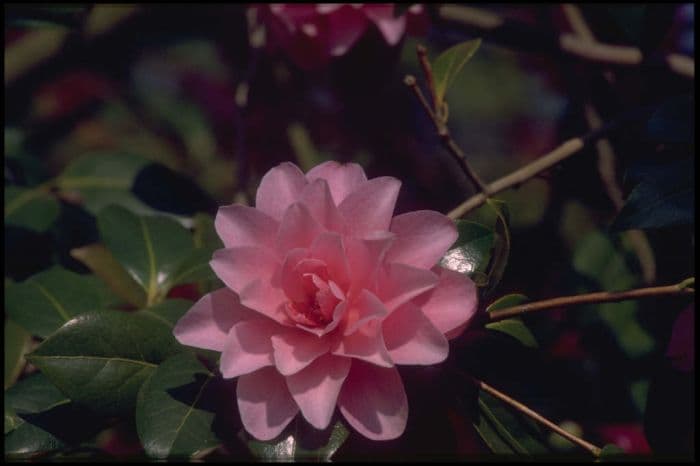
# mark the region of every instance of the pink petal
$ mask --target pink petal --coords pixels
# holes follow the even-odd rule
[[[280,224],[276,242],[277,242],[277,252],[284,256],[289,250],[296,248],[308,248],[314,240],[324,229],[311,215],[307,207],[301,203],[293,203],[286,211]]]
[[[338,344],[331,354],[361,359],[371,363],[385,367],[392,367],[393,364],[385,345],[381,329],[381,322],[378,320],[370,320],[363,325],[355,332],[340,339]]]
[[[284,306],[287,301],[287,298],[282,290],[278,288],[272,288],[269,283],[258,280],[244,288],[240,294],[241,303],[245,306],[284,325],[291,325],[291,319],[289,319],[284,310]]]
[[[344,335],[349,335],[354,332],[370,320],[379,320],[388,314],[388,311],[380,299],[371,292],[365,289],[361,291],[358,295],[352,302],[347,312],[346,320],[345,324]]]
[[[434,266],[456,240],[458,236],[454,223],[446,216],[437,212],[426,210],[407,213],[397,216],[392,219],[390,231],[396,234],[396,238],[386,257],[387,262],[397,262],[421,268],[430,268]]]
[[[416,299],[415,303],[420,307],[425,315],[437,329],[444,333],[450,332],[468,322],[476,312],[478,301],[476,286],[467,276],[438,266],[432,269],[439,277],[439,281],[436,287],[428,293]]]
[[[425,317],[419,308],[411,303],[407,303],[388,316],[382,323],[385,343],[394,364],[412,364],[427,365],[439,363],[445,360],[448,354],[449,348],[447,340],[443,334],[433,326],[431,322]]]
[[[295,416],[299,409],[290,394],[283,376],[278,373],[274,368],[268,367],[240,377],[237,383],[237,402],[242,422],[247,432],[259,440],[266,441],[277,437]]]
[[[348,5],[343,6],[327,15],[329,35],[328,40],[329,53],[334,56],[342,56],[353,46],[366,30],[369,22],[366,16],[359,10]]]
[[[429,270],[412,267],[397,263],[387,264],[379,275],[377,290],[378,295],[388,310],[392,311],[404,303],[435,287],[438,282],[438,276]]]
[[[320,357],[303,370],[287,377],[287,385],[292,396],[299,407],[305,419],[317,429],[324,429],[329,425],[341,387],[350,369],[351,360],[326,354]]]
[[[210,265],[218,277],[230,288],[240,294],[242,290],[253,282],[259,280],[269,282],[271,277],[279,265],[278,259],[265,249],[256,247],[247,247],[229,248],[221,249],[214,252]]]
[[[350,293],[355,293],[364,288],[374,289],[379,268],[394,239],[394,235],[389,232],[376,232],[372,234],[370,239],[362,239],[347,237],[343,239],[346,250],[346,255],[350,272]]]
[[[298,199],[299,195],[306,184],[306,179],[300,169],[295,165],[289,162],[285,162],[268,171],[263,177],[258,188],[256,196],[256,208],[276,220],[281,220],[284,213],[289,206]]]
[[[376,230],[385,231],[389,229],[393,212],[401,183],[394,177],[378,177],[365,182],[346,197],[339,205],[339,210],[348,222],[348,227],[350,234],[360,237],[364,237],[369,233]]]
[[[273,249],[278,223],[258,209],[240,205],[230,205],[218,209],[215,221],[215,227],[218,235],[222,240],[226,248],[246,246],[255,246]]]
[[[390,4],[376,4],[374,5],[366,5],[363,9],[369,19],[373,21],[380,31],[388,44],[392,46],[397,44],[404,34],[406,26],[406,19],[405,15],[395,18],[393,13],[395,7]]]
[[[279,329],[278,324],[268,319],[256,319],[237,323],[231,329],[221,356],[220,369],[224,378],[232,378],[253,372],[261,368],[274,364],[273,349],[270,339]]]
[[[341,164],[335,161],[328,161],[314,167],[306,174],[306,178],[311,182],[317,179],[325,179],[328,185],[334,201],[337,206],[351,193],[368,180],[360,165],[353,163]]]
[[[227,288],[223,288],[205,295],[196,302],[187,313],[180,318],[173,330],[174,337],[182,344],[199,348],[222,351],[228,333],[231,327],[237,322],[258,316],[257,314],[241,305],[238,296]]]
[[[408,414],[408,404],[402,381],[396,368],[384,368],[353,360],[353,364],[339,395],[338,402],[339,409],[345,418],[352,427],[367,438],[374,440],[390,440],[399,437],[405,430]]]
[[[349,267],[342,238],[339,234],[331,232],[324,232],[317,237],[312,244],[310,250],[312,256],[325,262],[330,278],[344,289],[347,289],[349,281]]]
[[[273,336],[271,340],[274,351],[273,355],[275,364],[280,373],[284,375],[291,375],[303,369],[320,356],[328,352],[331,346],[331,339],[319,337],[303,330],[293,329],[289,329]]]
[[[341,215],[333,199],[326,180],[322,179],[316,179],[308,184],[303,190],[300,195],[299,202],[303,203],[307,208],[316,221],[327,229],[341,233],[344,233],[346,228],[345,224],[345,220]]]

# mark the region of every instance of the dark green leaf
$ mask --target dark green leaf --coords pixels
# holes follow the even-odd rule
[[[140,217],[119,206],[111,206],[102,210],[97,216],[98,228],[103,241],[114,256],[146,291],[148,305],[152,304],[167,294],[167,286],[171,276],[177,272],[182,261],[194,248],[192,238],[189,232],[172,219],[160,216]]]
[[[169,299],[146,309],[140,310],[135,315],[144,315],[159,321],[164,325],[168,326],[169,331],[172,331],[172,329],[180,318],[192,307],[193,303],[190,301],[182,299]]]
[[[655,176],[648,175],[643,177],[642,181],[632,190],[621,210],[611,226],[611,231],[622,231],[634,228],[642,229],[655,228],[674,225],[694,224],[694,159],[688,158],[670,165],[661,170],[656,172]]]
[[[97,276],[118,296],[130,304],[136,307],[144,307],[146,303],[146,295],[143,289],[128,273],[124,268],[114,257],[111,252],[102,245],[96,243],[74,249],[70,251],[71,256],[85,265]]]
[[[201,451],[214,447],[220,443],[212,429],[216,408],[211,402],[208,387],[214,376],[192,354],[184,353],[172,357],[162,363],[142,386],[138,395],[136,411],[136,424],[139,437],[148,455],[155,458],[189,458]]]
[[[509,227],[509,215],[507,206],[505,202],[493,199],[489,199],[485,202],[495,211],[497,217],[495,229],[496,233],[496,237],[494,249],[489,266],[489,284],[486,290],[487,294],[491,293],[498,285],[505,271],[508,261],[510,252],[511,242]]]
[[[239,436],[246,444],[253,455],[260,461],[298,461],[329,462],[334,454],[346,440],[349,434],[348,430],[340,420],[333,422],[324,431],[319,431],[307,425],[303,419],[298,418],[277,439],[267,442],[262,442],[254,439],[242,429]]]
[[[204,248],[213,251],[224,247],[223,243],[216,232],[213,218],[209,215],[204,213],[198,213],[193,218],[194,227],[193,240],[196,248]]]
[[[70,163],[56,180],[57,187],[64,191],[77,191],[81,196],[85,208],[93,214],[97,214],[104,207],[111,204],[115,204],[123,206],[137,212],[148,212],[152,210],[140,201],[131,191],[135,179],[140,169],[149,163],[147,159],[127,153],[92,153],[80,157]]]
[[[196,183],[192,179],[165,166],[157,163],[152,163],[142,168],[134,180],[132,190],[135,195],[147,205],[160,211],[180,215],[192,216],[199,211],[208,211],[216,209],[216,204],[206,192]]]
[[[210,281],[217,278],[210,266],[209,263],[212,258],[213,251],[202,248],[192,250],[183,260],[178,268],[170,277],[167,282],[163,286],[164,289],[168,290],[174,286],[181,284],[192,283],[204,281]]]
[[[60,389],[74,401],[102,414],[117,414],[129,412],[134,408],[138,389],[160,362],[184,349],[173,337],[169,319],[143,312],[129,313],[114,311],[102,311],[80,315],[62,327],[41,344],[27,359],[36,366]]]
[[[516,294],[511,294],[505,295],[491,303],[486,309],[487,312],[490,312],[507,308],[519,305],[528,302],[529,298],[522,294]]]
[[[442,52],[435,60],[432,65],[433,75],[435,86],[435,94],[439,105],[443,102],[446,91],[462,68],[474,54],[481,44],[481,39],[475,39],[458,44]]]
[[[81,275],[58,267],[54,267],[31,277],[22,283],[10,284],[6,287],[5,302],[5,309],[9,316],[17,323],[34,335],[45,338],[73,317],[84,312],[101,309],[105,302],[105,292],[104,285],[94,276]]]
[[[624,450],[616,445],[612,444],[607,444],[602,448],[600,453],[599,458],[602,461],[618,459],[620,458],[620,456],[625,454]]]
[[[4,196],[5,194],[4,213],[5,224],[24,228],[38,232],[43,232],[47,230],[58,216],[60,207],[55,198],[46,190],[38,187],[31,189],[14,186],[5,186]]]
[[[519,341],[525,346],[535,348],[538,346],[537,342],[533,334],[525,325],[520,318],[510,318],[499,321],[486,324],[486,328],[504,333],[511,336]]]
[[[445,268],[472,276],[476,272],[480,272],[484,271],[489,260],[491,250],[494,244],[495,239],[494,232],[486,226],[474,222],[461,220],[456,222],[457,229],[459,235],[457,241],[441,260],[440,265]]]
[[[4,388],[6,389],[12,385],[19,375],[25,363],[24,354],[28,351],[31,340],[31,335],[18,325],[6,318],[5,323],[4,334],[5,338],[4,345],[5,357],[4,380]]]

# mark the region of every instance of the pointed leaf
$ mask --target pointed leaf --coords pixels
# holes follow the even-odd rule
[[[67,323],[47,339],[26,359],[36,366],[64,393],[77,403],[84,405],[99,413],[106,414],[128,413],[134,408],[138,389],[161,361],[185,349],[173,337],[169,320],[157,317],[144,312],[128,313],[113,311],[103,311],[80,315]]]
[[[78,314],[103,308],[105,301],[105,287],[95,276],[81,275],[58,267],[55,267],[35,275],[23,282],[10,284],[6,287],[5,302],[5,310],[13,320],[32,334],[44,338],[48,336],[65,323]]]
[[[4,220],[6,225],[10,225],[24,228],[38,232],[45,232],[51,225],[58,216],[60,208],[58,202],[48,191],[38,188],[31,189],[14,186],[5,186]]]
[[[464,273],[472,277],[478,272],[482,272],[486,269],[495,240],[495,236],[493,231],[487,227],[481,224],[469,221],[459,220],[456,224],[459,236],[454,244],[443,257],[440,262],[441,266],[457,272]]]
[[[481,44],[481,39],[475,39],[458,44],[442,52],[435,60],[432,65],[433,75],[435,86],[435,93],[438,105],[440,105],[444,99],[445,93],[463,67],[472,57]]]
[[[529,301],[528,297],[522,294],[514,293],[516,294],[511,294],[505,295],[491,303],[485,310],[490,313],[490,312],[507,308],[519,305],[525,303]]]
[[[136,411],[136,424],[139,437],[148,455],[154,458],[189,458],[201,451],[214,447],[220,443],[212,428],[213,422],[217,409],[213,404],[209,395],[210,383],[214,377],[192,354],[184,353],[172,357],[162,363],[142,386],[138,395]]]
[[[31,341],[31,335],[18,325],[11,320],[6,319],[4,331],[5,339],[4,343],[5,357],[4,388],[6,389],[12,385],[23,369],[25,362],[24,355],[29,349]]]
[[[510,252],[511,242],[509,227],[509,215],[507,206],[505,202],[493,199],[489,199],[485,202],[495,211],[497,217],[495,230],[497,234],[494,249],[489,266],[489,284],[486,290],[487,294],[491,293],[498,285],[505,271],[508,261]]]
[[[538,346],[536,339],[532,333],[519,318],[512,318],[486,324],[486,328],[504,333],[511,336],[519,341],[525,346],[534,348]]]

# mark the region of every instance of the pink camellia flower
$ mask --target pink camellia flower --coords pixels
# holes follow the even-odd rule
[[[226,247],[215,252],[210,265],[226,286],[201,298],[175,326],[174,335],[183,344],[222,352],[219,367],[224,378],[238,377],[237,401],[244,428],[259,440],[276,438],[298,412],[317,429],[327,428],[336,406],[351,426],[369,439],[388,440],[402,435],[409,415],[406,396],[396,364],[427,365],[442,362],[448,355],[448,340],[461,332],[477,309],[476,287],[468,277],[435,265],[458,236],[452,221],[436,211],[415,211],[391,218],[401,182],[389,176],[368,180],[360,165],[325,162],[304,174],[293,163],[281,163],[263,177],[257,193],[255,208],[235,204],[219,208],[214,224]]]
[[[300,68],[310,69],[325,65],[334,57],[338,57],[347,53],[367,30],[373,27],[377,29],[388,46],[394,46],[398,44],[408,28],[416,31],[427,28],[427,19],[422,5],[413,5],[402,15],[394,17],[394,4],[270,4],[258,6],[262,22],[267,26],[273,45],[281,47]]]

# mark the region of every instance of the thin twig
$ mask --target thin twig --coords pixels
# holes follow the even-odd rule
[[[404,79],[404,83],[412,90],[426,113],[432,121],[440,138],[442,144],[457,162],[470,181],[486,196],[491,195],[488,185],[483,182],[475,171],[471,167],[467,161],[465,154],[452,138],[449,129],[444,122],[437,116],[436,111],[430,105],[417,84],[415,77],[411,75],[407,75]]]
[[[568,432],[522,403],[512,398],[481,380],[458,371],[457,373],[468,380],[482,390],[499,399],[513,408],[541,424],[577,445],[589,451],[593,456],[598,457],[602,449]]]
[[[670,285],[635,289],[617,292],[610,292],[606,291],[560,297],[518,305],[489,313],[489,320],[496,321],[527,313],[541,310],[586,304],[613,302],[628,300],[671,295],[694,295],[695,290],[691,287],[685,286],[687,280],[681,283]]]
[[[437,109],[438,104],[437,99],[435,93],[434,80],[431,66],[428,59],[427,54],[427,50],[424,45],[418,44],[416,47],[417,56],[425,77],[427,86],[430,92],[431,97],[432,101],[432,108]]]
[[[476,28],[483,32],[488,32],[495,39],[499,38],[515,46],[538,46],[542,49],[550,48],[548,44],[557,43],[558,47],[552,50],[557,51],[566,55],[573,56],[590,61],[622,66],[635,66],[655,64],[645,58],[638,47],[614,45],[591,41],[584,37],[578,37],[572,34],[555,35],[550,39],[545,32],[539,31],[519,22],[507,21],[497,14],[483,9],[453,5],[442,5],[438,11],[439,17],[445,20]],[[663,57],[658,63],[677,74],[690,78],[694,78],[694,60],[690,57],[673,53]]]

